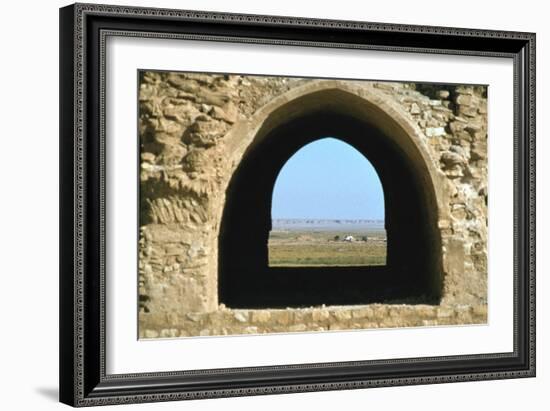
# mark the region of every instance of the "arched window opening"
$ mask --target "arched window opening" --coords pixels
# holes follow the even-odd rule
[[[304,307],[322,305],[349,305],[375,303],[438,303],[442,290],[441,259],[441,239],[437,222],[437,206],[434,191],[425,162],[408,137],[403,137],[405,131],[396,124],[391,117],[374,117],[380,124],[371,121],[369,112],[356,111],[352,116],[341,107],[320,109],[316,105],[319,100],[310,95],[287,106],[274,117],[289,119],[271,129],[247,149],[232,175],[225,194],[225,202],[218,239],[218,301],[231,308],[257,308]],[[385,265],[270,265],[268,253],[270,234],[273,230],[272,210],[273,194],[277,178],[288,161],[301,149],[328,136],[333,137],[355,149],[374,166],[383,188],[384,222],[387,235]],[[360,103],[355,97],[336,93],[335,97],[348,103],[351,111]],[[315,109],[300,115],[295,112],[296,107],[306,107],[310,99]]]
[[[268,244],[268,267],[319,267],[386,266],[387,241],[384,220],[384,196],[381,181],[374,167],[363,154],[350,145],[336,138],[329,137],[317,140],[302,147],[287,161],[279,173],[273,190],[271,216],[272,221]]]

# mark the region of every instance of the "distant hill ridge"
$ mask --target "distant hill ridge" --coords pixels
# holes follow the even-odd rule
[[[310,219],[288,218],[279,218],[277,219],[272,219],[272,223],[275,225],[306,224],[324,224],[328,223],[335,224],[383,224],[385,220],[381,219]]]

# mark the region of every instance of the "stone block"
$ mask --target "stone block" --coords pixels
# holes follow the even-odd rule
[[[261,311],[256,311],[252,312],[252,322],[259,323],[264,323],[268,322],[271,318],[271,314],[270,311],[266,310],[259,310]]]
[[[315,322],[321,322],[326,320],[330,317],[330,313],[326,310],[315,310],[313,311],[312,312],[312,320]]]
[[[347,309],[341,309],[333,312],[332,315],[339,321],[346,321],[351,319],[352,315],[351,316],[351,311]]]
[[[486,319],[488,315],[488,309],[487,304],[482,304],[484,305],[477,305],[473,307],[472,312],[475,317],[480,318],[484,318]]]
[[[240,311],[236,311],[233,316],[236,321],[243,323],[247,322],[249,318],[249,314],[248,312]]]
[[[442,136],[446,134],[445,129],[444,127],[427,127],[425,131],[427,137],[437,137]]]
[[[147,330],[144,330],[144,337],[147,338],[158,338],[159,336],[159,335],[158,331],[149,329],[145,329]]]
[[[461,94],[456,97],[456,103],[460,105],[470,106],[472,104],[473,100],[473,96],[468,94]]]
[[[458,112],[460,115],[472,118],[477,116],[477,108],[463,105],[460,105],[458,108]]]
[[[352,309],[352,318],[354,319],[358,319],[369,318],[373,317],[374,313],[373,309],[370,307],[366,307],[362,308]]]
[[[421,110],[419,106],[415,103],[414,102],[411,106],[410,113],[413,114],[420,114],[421,112]]]
[[[282,325],[288,325],[292,320],[292,312],[289,310],[285,310],[283,311],[279,311],[275,312],[272,314],[277,324]]]
[[[203,315],[199,313],[195,313],[192,312],[188,313],[187,312],[186,316],[188,319],[194,322],[199,322],[203,316]]]
[[[449,307],[440,307],[437,311],[437,318],[440,319],[447,319],[453,317],[455,314],[455,312],[453,308]]]
[[[162,329],[160,333],[160,337],[163,338],[174,338],[179,336],[179,332],[178,329],[172,329]]]

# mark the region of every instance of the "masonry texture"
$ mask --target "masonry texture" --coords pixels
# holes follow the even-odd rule
[[[460,324],[483,324],[487,320],[487,88],[482,86],[458,86],[251,76],[150,72],[141,72],[139,88],[140,190],[139,288],[139,338],[179,337],[201,335],[250,334],[260,333]],[[395,129],[420,153],[428,171],[424,184],[434,191],[437,203],[434,207],[440,244],[442,289],[438,304],[404,304],[400,301],[356,306],[326,306],[279,309],[228,309],[218,299],[218,240],[228,184],[247,150],[290,117],[302,114],[291,103],[311,95],[332,96],[354,117],[378,110],[390,119],[377,125],[390,135]],[[319,103],[313,101],[300,106],[305,112]]]

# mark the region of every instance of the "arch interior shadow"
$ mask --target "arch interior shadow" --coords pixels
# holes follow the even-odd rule
[[[426,187],[426,166],[420,158],[414,158],[374,126],[345,114],[320,110],[290,121],[274,129],[259,142],[249,148],[233,175],[226,193],[226,200],[219,233],[218,290],[219,302],[233,308],[258,308],[301,307],[321,305],[348,305],[389,302],[438,303],[441,297],[441,239],[437,224],[437,209],[433,187]],[[381,180],[385,199],[385,221],[387,237],[387,261],[385,266],[331,267],[268,267],[268,240],[271,227],[271,204],[273,188],[279,172],[289,158],[303,146],[328,135],[352,145],[372,163]]]

